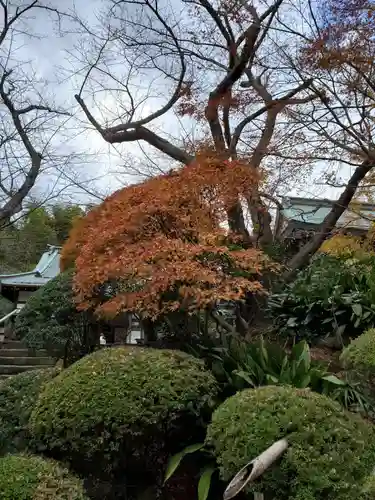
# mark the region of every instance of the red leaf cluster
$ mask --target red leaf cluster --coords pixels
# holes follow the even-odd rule
[[[246,291],[255,292],[261,291],[262,287],[258,279],[262,269],[270,264],[260,251],[252,248],[241,248],[228,234],[222,223],[225,218],[226,209],[240,196],[249,196],[253,187],[259,180],[254,170],[246,164],[221,161],[217,158],[202,154],[194,163],[181,169],[125,188],[115,193],[88,214],[74,229],[62,252],[62,262],[65,267],[75,258],[76,268],[75,285],[78,301],[83,309],[93,308],[97,313],[110,317],[124,311],[138,311],[152,317],[183,307],[187,310],[203,308],[219,300],[238,300]],[[103,290],[112,290],[110,296],[103,297]]]
[[[303,53],[306,62],[322,69],[336,69],[347,63],[365,71],[373,65],[374,55],[375,9],[372,0],[328,0],[325,9],[327,18],[315,39],[307,44]]]

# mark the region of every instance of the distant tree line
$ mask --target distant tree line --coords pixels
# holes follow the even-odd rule
[[[27,215],[0,231],[0,273],[17,272],[27,271],[33,269],[38,262],[47,245],[62,245],[68,237],[73,221],[85,214],[85,211],[79,205],[71,205],[57,204],[50,208],[43,207],[36,205],[29,205]]]

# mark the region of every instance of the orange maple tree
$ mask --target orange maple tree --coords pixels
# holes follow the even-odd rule
[[[225,227],[226,211],[236,198],[250,196],[252,188],[258,181],[258,174],[244,163],[221,161],[202,155],[200,159],[181,169],[117,191],[78,222],[62,251],[62,267],[66,268],[76,261],[75,288],[81,309],[90,309],[107,317],[113,317],[122,312],[141,312],[146,316],[154,318],[177,309],[189,311],[211,307],[219,300],[234,301],[243,298],[246,292],[262,292],[262,287],[259,278],[263,268],[273,266],[261,251],[242,244],[238,236],[230,235]]]

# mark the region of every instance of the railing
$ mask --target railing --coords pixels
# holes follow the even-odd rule
[[[8,319],[17,314],[18,314],[19,310],[20,309],[15,309],[13,310],[2,318],[0,320],[0,324],[2,324]]]

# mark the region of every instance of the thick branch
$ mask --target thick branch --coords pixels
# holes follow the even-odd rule
[[[284,97],[278,99],[272,100],[251,115],[247,117],[240,122],[235,129],[233,134],[230,148],[230,152],[234,152],[236,148],[241,135],[244,129],[249,123],[263,114],[269,110],[274,107],[281,107],[281,109],[289,104],[291,98],[301,91],[308,88],[312,84],[312,79],[306,81],[300,85],[296,88],[287,93]],[[317,96],[313,95],[297,101],[298,103],[307,102],[312,100]],[[296,99],[292,104],[296,103]]]
[[[139,126],[130,130],[119,130],[118,127],[110,127],[104,130],[88,109],[82,98],[78,95],[74,96],[90,122],[94,127],[102,136],[105,141],[111,144],[143,140],[168,156],[182,163],[188,164],[192,161],[194,157],[190,155],[185,151],[159,136],[155,133],[143,126]]]
[[[288,265],[288,271],[283,275],[286,281],[291,280],[299,269],[308,264],[312,256],[320,247],[323,242],[334,228],[338,220],[348,207],[353,198],[360,183],[375,164],[372,159],[368,159],[360,166],[356,168],[347,185],[336,202],[334,202],[331,210],[326,216],[318,233],[316,233],[310,241],[304,245],[300,251],[292,258]]]

